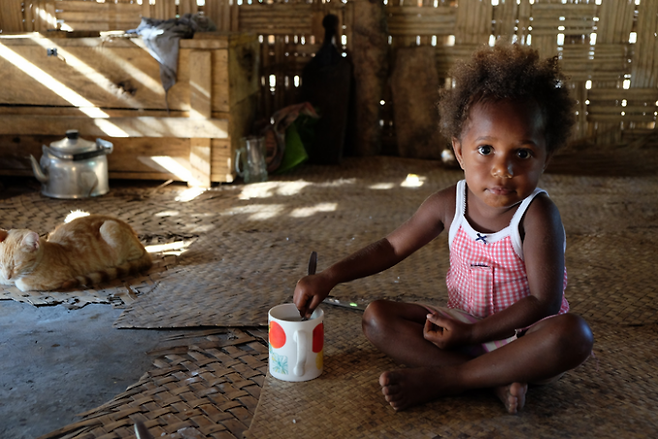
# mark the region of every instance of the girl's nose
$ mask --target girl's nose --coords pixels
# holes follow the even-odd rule
[[[504,178],[508,179],[513,177],[513,171],[512,164],[505,160],[501,160],[494,163],[492,170],[492,175],[497,178]]]

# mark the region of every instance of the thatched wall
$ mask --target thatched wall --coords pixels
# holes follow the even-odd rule
[[[658,28],[658,1],[610,0],[413,0],[388,0],[385,4],[388,30],[389,72],[393,73],[398,49],[411,46],[430,46],[434,48],[438,84],[450,84],[447,72],[455,59],[466,57],[479,45],[489,44],[498,39],[514,40],[536,47],[543,56],[559,55],[570,78],[574,96],[578,99],[578,123],[573,142],[607,145],[640,145],[657,142],[654,137],[658,95],[658,42],[655,33]],[[252,0],[207,0],[200,7],[195,0],[3,0],[0,12],[0,27],[3,33],[41,31],[53,28],[103,31],[135,28],[142,17],[171,18],[178,14],[202,12],[211,18],[221,30],[254,32],[260,35],[261,50],[262,113],[267,114],[297,101],[298,83],[302,68],[319,47],[323,34],[321,19],[327,13],[335,13],[341,21],[339,45],[344,52],[352,53],[354,28],[362,21],[354,13],[356,3],[369,0],[322,1],[314,0],[276,2],[271,0],[262,3]],[[396,152],[393,87],[387,87],[381,98],[380,117],[385,151]]]

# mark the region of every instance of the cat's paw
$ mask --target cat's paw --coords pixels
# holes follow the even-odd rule
[[[34,290],[34,288],[30,285],[25,282],[21,279],[17,279],[19,280],[16,280],[15,285],[21,292],[25,292]]]

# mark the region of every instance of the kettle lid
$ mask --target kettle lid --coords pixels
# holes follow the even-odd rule
[[[98,148],[96,143],[79,137],[79,133],[77,129],[70,129],[66,131],[66,138],[51,143],[50,147],[64,154],[78,154],[84,152],[94,151]]]

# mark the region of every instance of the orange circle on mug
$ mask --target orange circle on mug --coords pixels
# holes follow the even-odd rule
[[[284,346],[286,342],[286,337],[285,332],[281,326],[277,322],[271,321],[269,329],[269,341],[272,347],[276,349],[280,348]]]

